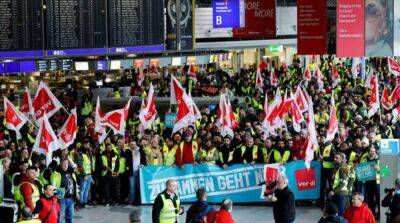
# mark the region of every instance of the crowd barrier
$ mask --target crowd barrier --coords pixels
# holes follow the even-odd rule
[[[196,190],[200,187],[204,187],[208,194],[207,202],[218,203],[226,198],[230,198],[236,203],[257,203],[266,202],[262,195],[264,194],[263,187],[259,185],[265,181],[265,175],[268,171],[268,167],[277,168],[289,178],[289,186],[294,193],[296,200],[314,200],[319,198],[320,194],[320,182],[321,164],[317,161],[312,161],[310,169],[306,168],[304,161],[294,161],[285,165],[273,164],[264,165],[258,164],[254,165],[240,164],[223,169],[218,166],[201,164],[193,165],[184,165],[183,170],[177,167],[165,166],[146,166],[140,169],[140,184],[141,200],[142,204],[152,204],[157,195],[165,189],[165,182],[169,179],[175,179],[177,182],[179,194],[182,202],[192,202],[196,200]]]

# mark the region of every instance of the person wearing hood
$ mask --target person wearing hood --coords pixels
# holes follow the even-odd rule
[[[324,216],[317,222],[320,223],[348,223],[346,219],[345,219],[341,216],[338,215],[338,208],[332,203],[328,203],[325,207],[324,212]]]
[[[210,219],[211,219],[214,214],[215,210],[209,205],[208,205],[206,201],[207,197],[206,190],[203,188],[199,188],[196,192],[197,201],[189,208],[187,212],[186,223],[195,223],[206,222]]]
[[[374,216],[366,203],[364,203],[364,197],[361,193],[357,192],[355,192],[352,196],[352,206],[349,207],[346,211],[344,215],[345,219],[350,223],[360,223],[358,222],[367,223],[375,223],[375,219]]]

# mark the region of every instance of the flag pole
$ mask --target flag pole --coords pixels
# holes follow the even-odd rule
[[[71,115],[66,109],[64,106],[62,106],[63,110],[70,116]]]

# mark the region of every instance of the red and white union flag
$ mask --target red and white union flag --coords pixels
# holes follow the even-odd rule
[[[71,110],[71,114],[66,121],[60,131],[58,135],[59,138],[58,141],[61,149],[64,149],[70,146],[74,141],[76,137],[77,129],[78,131],[77,122],[77,114],[76,109]]]
[[[32,105],[34,113],[34,120],[38,123],[40,123],[40,121],[43,117],[45,113],[46,113],[48,117],[50,117],[58,111],[62,106],[62,105],[59,101],[49,89],[45,83],[41,82],[32,103]]]
[[[58,149],[59,147],[57,138],[48,120],[46,113],[43,116],[41,123],[35,143],[33,147],[33,150],[46,155],[46,160],[47,166],[51,161],[52,157],[52,153]]]
[[[15,107],[5,96],[4,98],[4,116],[7,127],[7,128],[16,132],[17,136],[20,136],[19,130],[28,120],[26,116],[24,115],[17,109]]]

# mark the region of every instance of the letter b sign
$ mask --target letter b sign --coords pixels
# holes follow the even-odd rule
[[[222,16],[216,16],[216,25],[218,25],[218,26],[222,24]]]

